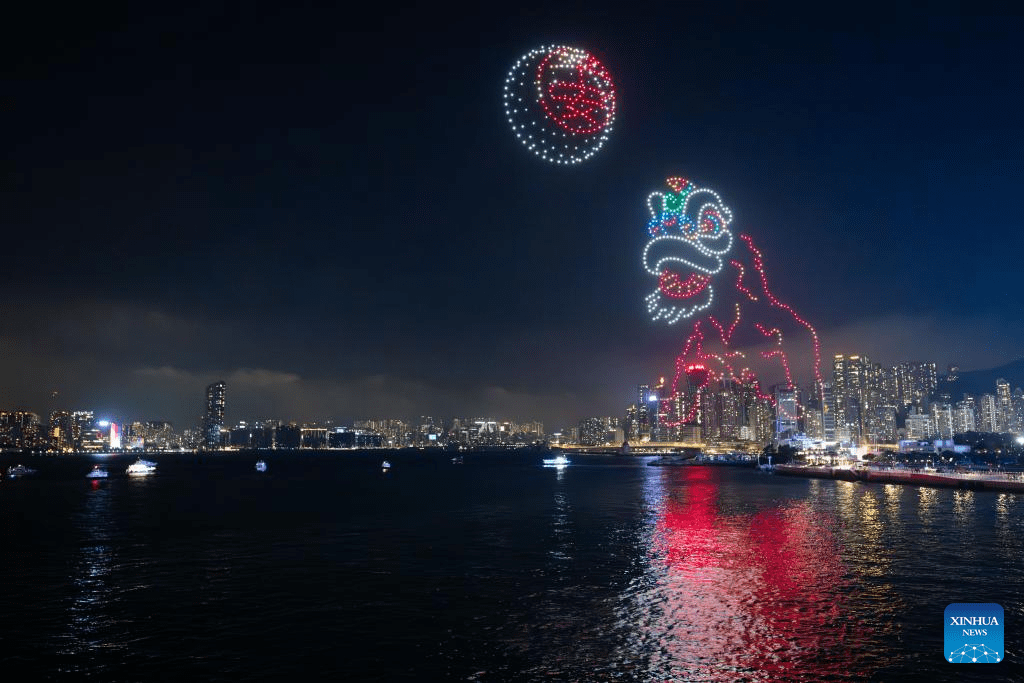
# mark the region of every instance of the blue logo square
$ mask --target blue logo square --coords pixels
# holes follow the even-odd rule
[[[944,658],[951,663],[999,663],[1005,658],[1004,645],[1004,611],[1001,605],[993,603],[953,603],[946,607],[944,615]]]

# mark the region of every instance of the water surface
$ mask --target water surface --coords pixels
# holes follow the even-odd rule
[[[579,456],[565,469],[543,468],[540,455],[468,453],[458,466],[446,454],[390,454],[391,471],[382,472],[379,453],[269,453],[213,456],[155,455],[158,472],[138,480],[123,473],[132,456],[2,457],[3,469],[17,460],[40,470],[34,477],[0,481],[0,543],[3,547],[0,660],[6,671],[18,666],[36,680],[85,676],[100,680],[276,680],[297,675],[365,680],[592,681],[1024,680],[1017,670],[1024,637],[1024,496],[781,477],[727,467],[648,467],[646,458]],[[1005,608],[1007,661],[996,665],[951,665],[942,660],[942,610],[951,602],[997,602]],[[84,476],[101,459],[112,477],[94,483]],[[262,475],[253,469],[259,456],[270,466]]]

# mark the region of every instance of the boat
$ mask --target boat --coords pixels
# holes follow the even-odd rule
[[[463,456],[460,455],[452,457],[451,462],[454,464],[463,464]]]
[[[256,471],[261,472],[266,472],[267,468],[267,464],[261,459],[256,462],[255,467]]]
[[[95,465],[91,471],[87,474],[87,478],[95,479],[100,478],[107,478],[108,474],[107,470],[101,465]]]
[[[14,478],[27,475],[35,474],[37,470],[29,468],[21,464],[8,467],[7,474],[9,478]]]
[[[126,470],[127,474],[135,476],[144,476],[155,473],[156,469],[156,463],[139,458],[136,462],[130,465]]]
[[[569,459],[564,455],[558,455],[557,457],[548,459],[543,459],[544,466],[553,467],[563,467],[569,465],[570,463]]]

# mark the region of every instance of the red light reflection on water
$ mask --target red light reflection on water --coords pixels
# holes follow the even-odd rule
[[[675,678],[722,681],[844,678],[852,671],[851,651],[845,645],[848,627],[843,609],[845,581],[837,543],[828,521],[804,502],[793,502],[752,513],[723,514],[719,508],[719,473],[711,467],[686,467],[681,474],[681,485],[666,494],[650,565],[660,576],[648,623],[662,659],[658,664]]]

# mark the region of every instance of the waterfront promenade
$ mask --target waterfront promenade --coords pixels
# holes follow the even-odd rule
[[[995,471],[977,472],[950,472],[927,469],[832,466],[808,466],[787,464],[774,466],[773,471],[778,475],[898,484],[977,490],[1024,493],[1024,476],[1020,473],[1012,473]]]

